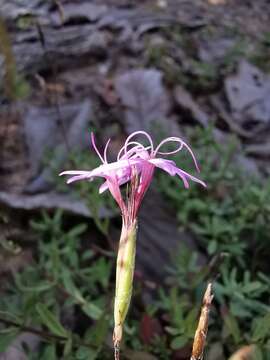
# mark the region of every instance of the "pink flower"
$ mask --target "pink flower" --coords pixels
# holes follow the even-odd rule
[[[90,133],[93,146],[102,163],[101,165],[94,169],[89,171],[72,170],[63,172],[59,175],[69,175],[73,176],[66,182],[69,183],[80,180],[86,180],[90,181],[97,177],[101,177],[106,180],[100,187],[99,192],[102,193],[108,189],[120,207],[123,217],[124,223],[127,225],[131,223],[136,219],[139,207],[146,192],[151,182],[155,168],[157,167],[163,170],[172,176],[178,175],[183,182],[185,188],[189,188],[189,179],[206,187],[205,183],[192,175],[177,167],[174,161],[158,157],[160,155],[170,155],[175,154],[185,148],[187,149],[191,156],[198,172],[199,168],[194,155],[190,147],[181,139],[177,137],[169,137],[164,139],[155,149],[151,136],[144,131],[136,131],[129,136],[120,150],[117,157],[117,161],[110,163],[107,160],[107,151],[110,140],[106,143],[103,155],[103,157],[95,145],[94,133]],[[161,147],[165,144],[171,142],[175,143],[179,146],[174,150],[169,152],[164,152],[160,151]],[[130,182],[129,191],[125,202],[120,190],[120,185]],[[139,142],[132,140],[137,135],[145,136],[150,145],[146,146]]]

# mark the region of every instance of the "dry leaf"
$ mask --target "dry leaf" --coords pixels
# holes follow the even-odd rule
[[[37,210],[46,209],[50,210],[61,209],[76,215],[80,215],[88,217],[91,217],[91,213],[89,209],[82,200],[78,200],[70,194],[64,194],[53,192],[48,192],[40,194],[31,194],[33,195],[10,193],[4,192],[0,192],[0,204],[16,209],[21,210]],[[114,216],[111,211],[101,207],[99,215],[101,218]]]
[[[169,107],[169,103],[168,96],[162,84],[162,73],[154,69],[143,70],[142,68],[137,70],[131,70],[119,76],[115,80],[115,89],[123,105],[126,109],[125,116],[127,132],[132,132],[138,130],[150,130],[153,122],[157,121],[164,120],[167,114]]]

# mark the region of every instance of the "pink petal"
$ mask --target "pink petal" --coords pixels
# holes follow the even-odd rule
[[[132,169],[130,168],[126,168],[122,169],[118,169],[120,170],[114,172],[115,176],[116,176],[116,180],[119,186],[120,186],[126,183],[131,180],[132,174]],[[99,193],[103,193],[105,191],[109,188],[107,181],[106,181],[100,186],[99,191]],[[140,168],[137,164],[136,169],[138,175],[141,171]]]
[[[59,174],[59,176],[66,175],[80,175],[87,174],[91,171],[86,171],[74,170],[70,170],[68,171],[64,171]]]
[[[84,179],[90,179],[94,177],[104,177],[112,175],[113,173],[118,176],[116,177],[122,178],[123,175],[126,179],[126,174],[131,171],[131,167],[139,164],[141,160],[137,160],[131,159],[133,160],[120,160],[117,162],[112,163],[108,164],[103,164],[96,168],[91,171],[77,171],[73,170],[69,171],[65,171],[59,174],[60,176],[65,175],[75,175],[70,180],[69,178],[68,183],[79,180]]]
[[[111,172],[111,171],[115,171],[121,169],[128,169],[132,166],[140,163],[140,160],[136,159],[132,159],[130,160],[119,160],[119,161],[108,164],[105,164],[101,165],[92,171],[93,176],[102,176],[107,174]]]
[[[67,180],[67,184],[69,184],[76,181],[83,180],[87,180],[91,181],[93,178],[92,176],[85,174],[83,175],[77,175],[72,177]]]
[[[91,171],[74,171],[70,170],[72,171],[65,171],[59,174],[59,176],[66,175],[75,175],[73,176],[67,180],[67,184],[69,184],[75,181],[82,180],[84,179],[91,180]]]
[[[174,161],[160,158],[154,158],[156,159],[151,159],[147,161],[158,167],[169,173],[172,176],[176,175],[178,169]]]
[[[178,169],[177,174],[178,175],[182,177],[183,176],[185,176],[191,180],[200,184],[205,187],[207,187],[205,183],[201,180],[188,173],[181,169]],[[180,174],[181,172],[181,176]]]
[[[157,159],[152,159],[147,161],[149,162],[160,168],[168,173],[172,176],[177,175],[181,178],[186,188],[190,188],[189,187],[188,179],[193,180],[191,181],[197,182],[206,187],[205,183],[197,178],[193,176],[181,169],[177,167],[175,163],[173,161],[160,158],[155,158]]]

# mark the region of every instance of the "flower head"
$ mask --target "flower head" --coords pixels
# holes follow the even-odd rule
[[[181,169],[177,167],[174,161],[166,159],[160,156],[172,155],[186,148],[190,154],[197,170],[199,173],[199,168],[194,155],[191,149],[183,140],[178,137],[169,137],[165,139],[155,148],[151,137],[146,131],[137,131],[128,136],[123,146],[119,151],[116,162],[108,163],[107,158],[107,151],[110,140],[106,143],[103,155],[103,157],[96,146],[95,141],[94,134],[91,133],[92,144],[102,163],[101,165],[94,169],[89,171],[82,171],[78,170],[64,171],[59,175],[72,175],[66,183],[70,183],[80,180],[86,180],[91,181],[96,177],[101,177],[106,180],[99,188],[100,193],[109,190],[121,209],[124,223],[127,225],[131,223],[136,219],[139,208],[143,198],[151,182],[156,167],[163,170],[172,176],[178,175],[183,182],[185,188],[189,188],[189,180],[199,183],[204,186],[206,186],[204,182]],[[130,183],[126,201],[125,202],[121,193],[120,186],[127,183]],[[162,147],[169,143],[175,143],[177,146],[175,150],[167,152],[161,151]],[[146,137],[149,144],[146,146],[133,139],[139,135]]]

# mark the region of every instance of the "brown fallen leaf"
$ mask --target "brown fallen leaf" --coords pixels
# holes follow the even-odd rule
[[[230,360],[255,360],[256,345],[248,345],[246,346],[245,346],[236,351],[229,359]]]
[[[157,319],[152,317],[147,314],[144,314],[141,320],[140,325],[140,336],[144,344],[151,344],[151,343],[155,338],[157,336],[162,334],[162,329],[160,324],[158,320]]]

